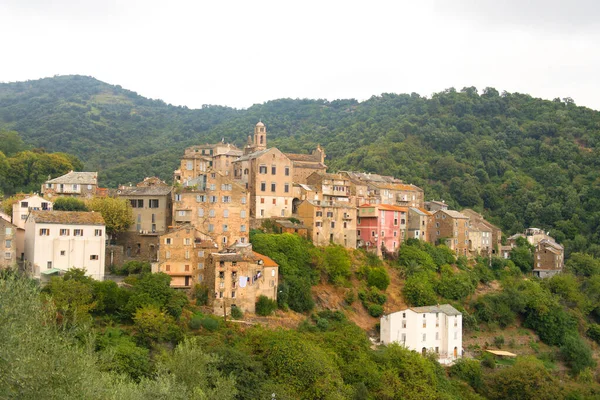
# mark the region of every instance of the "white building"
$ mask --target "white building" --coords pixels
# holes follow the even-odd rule
[[[452,306],[445,304],[435,306],[413,307],[383,316],[380,323],[381,339],[382,344],[388,344],[394,342],[398,343],[409,349],[425,354],[429,352],[436,353],[441,364],[449,364],[458,358],[462,356],[462,314]]]
[[[105,242],[106,238],[105,223],[100,213],[92,212],[58,211],[32,211],[26,221],[25,228],[25,257],[26,265],[30,265],[33,276],[39,278],[43,275],[64,272],[73,267],[86,269],[86,275],[102,281],[104,277],[105,251]]]
[[[12,223],[17,226],[16,243],[16,257],[21,260],[24,258],[25,246],[25,222],[30,211],[50,211],[53,207],[53,203],[36,194],[22,199],[13,204],[12,215]]]

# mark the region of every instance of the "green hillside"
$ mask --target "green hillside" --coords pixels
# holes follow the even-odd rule
[[[600,125],[600,113],[574,104],[571,99],[548,101],[517,93],[501,93],[487,87],[480,96],[475,88],[449,89],[427,98],[414,94],[383,94],[362,102],[354,100],[276,100],[241,110],[218,106],[206,106],[198,110],[166,105],[163,101],[146,99],[133,92],[84,76],[63,76],[35,81],[0,84],[0,127],[19,132],[25,142],[31,146],[74,154],[84,161],[86,170],[98,170],[102,184],[111,187],[153,175],[169,180],[185,147],[192,144],[225,140],[242,146],[259,118],[267,124],[269,143],[286,151],[305,152],[319,143],[326,148],[330,170],[356,169],[396,176],[424,188],[427,198],[443,199],[455,208],[470,207],[481,210],[510,234],[529,226],[545,228],[566,246],[567,253],[586,250],[600,256],[600,238],[596,232],[600,216],[600,181],[598,177]]]

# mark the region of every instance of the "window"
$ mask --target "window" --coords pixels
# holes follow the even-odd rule
[[[27,214],[23,214],[22,216],[21,214],[21,219],[24,220],[28,219],[27,218]]]
[[[61,256],[65,256],[66,252],[65,250],[61,250],[60,253]]]
[[[277,166],[273,165],[271,167],[271,173],[272,175],[276,175],[276,167]]]
[[[199,202],[205,202],[206,200],[206,196],[204,195],[197,195],[196,197],[196,201]]]
[[[191,239],[189,238],[184,238],[184,245],[191,245]]]
[[[185,253],[185,259],[190,259],[190,254],[189,250],[186,250]]]
[[[165,271],[168,272],[170,272],[170,265],[167,264],[165,267]]]
[[[224,218],[228,218],[229,216],[229,209],[228,211],[227,209],[223,211],[223,216]]]
[[[214,232],[214,226],[213,224],[209,224],[208,227],[208,232]]]
[[[335,228],[335,223],[333,220],[331,223],[331,228]]]
[[[227,244],[227,237],[223,237],[222,240],[223,244]]]
[[[240,227],[240,231],[242,232],[246,232],[246,225],[241,225]]]
[[[186,215],[186,210],[179,210],[178,212],[178,216],[183,217],[187,216]]]
[[[99,258],[99,256],[97,255],[90,255],[90,260],[98,260]]]
[[[240,213],[240,217],[242,218],[246,218],[246,211],[244,210],[243,209]]]
[[[276,198],[273,198],[272,200],[272,204],[275,205],[276,205]]]
[[[200,217],[204,217],[204,209],[202,208],[198,208],[198,216]]]
[[[217,196],[209,196],[209,203],[217,203]]]
[[[406,328],[406,320],[402,320],[402,327],[403,329]]]
[[[261,182],[260,186],[260,190],[264,192],[265,190],[266,192],[266,182]]]
[[[315,221],[315,225],[316,227],[320,227],[322,226],[322,222],[318,221],[316,223]]]
[[[344,229],[348,228],[347,227],[347,222],[344,222],[343,225]]]
[[[401,339],[403,343],[406,342],[406,335],[404,332],[401,336]]]
[[[237,292],[233,291],[231,293],[231,298],[235,298],[236,297],[236,293]]]
[[[322,211],[316,211],[316,216],[318,217],[322,217]]]
[[[23,208],[27,208],[28,206],[28,202],[24,201],[21,202],[21,207]]]
[[[271,192],[275,192],[276,190],[276,183],[272,182],[271,185]]]
[[[435,339],[438,340],[439,340],[439,332],[436,332],[436,336]]]
[[[263,217],[264,215],[264,209],[261,209],[260,212],[260,216]]]
[[[47,264],[47,269],[51,269],[52,267],[52,261],[48,261]]]
[[[214,209],[210,209],[212,210],[209,210],[209,217],[215,217],[216,213]]]
[[[246,197],[242,197],[241,200],[241,204],[246,204],[247,200]]]
[[[205,263],[202,262],[198,263],[198,269],[204,269],[204,264]]]
[[[260,198],[260,203],[263,204],[265,203],[265,199],[264,198]]]
[[[406,318],[406,313],[402,313],[402,318]]]
[[[137,202],[137,208],[142,208],[145,206],[143,205],[144,203],[143,199],[138,199]]]
[[[171,253],[170,255],[170,251],[166,251],[165,253],[165,257],[166,259],[170,259]]]
[[[393,222],[394,225],[398,225],[398,219],[396,218],[394,218],[394,224]]]
[[[149,202],[149,208],[159,208],[159,199],[150,199]]]
[[[102,230],[100,229],[95,229],[95,236],[97,237],[101,237],[102,235]]]
[[[216,189],[216,184],[210,184],[210,189],[211,191],[215,191]],[[213,177],[214,179],[214,176]]]
[[[425,342],[426,340],[426,334],[422,334],[422,341]]]
[[[260,165],[259,168],[259,173],[262,174],[266,174],[267,172],[267,166],[265,165]]]
[[[457,340],[458,333],[456,330],[454,333],[454,339]]]
[[[384,237],[384,233],[385,235],[384,231],[381,231],[381,237]]]
[[[284,170],[285,176],[289,176],[290,174],[290,170],[289,166],[285,166]]]
[[[181,194],[175,194],[175,196],[174,197],[176,202],[181,201]]]
[[[397,237],[397,233],[399,232],[395,231],[393,233],[394,238],[395,237]]]
[[[204,251],[198,251],[198,257],[204,257]]]
[[[284,191],[285,193],[289,193],[289,183],[285,183],[284,186]]]
[[[43,229],[40,229],[39,234],[41,236],[49,236],[50,232],[50,230],[45,228],[41,228]]]
[[[281,216],[284,217],[285,215],[285,211],[283,208],[281,211]]]
[[[59,234],[61,236],[69,236],[70,232],[70,230],[68,229],[60,229]]]
[[[186,264],[184,268],[185,271],[188,272],[190,271],[190,265],[188,265]]]
[[[223,227],[223,232],[227,232],[228,230],[228,225],[224,224]]]
[[[188,170],[192,170],[193,168],[193,161],[186,161],[186,169]]]
[[[172,239],[170,238],[165,238],[165,244],[169,245],[172,244]]]
[[[6,240],[5,243],[5,248],[9,249],[9,247],[10,249],[12,245],[12,241],[10,240]]]
[[[222,198],[222,202],[225,203],[230,203],[231,201],[231,196],[223,196]]]
[[[76,191],[77,189],[78,191],[78,185],[77,184],[73,184],[72,187],[72,189]]]
[[[333,212],[330,211],[326,213],[327,217],[328,218],[332,218],[333,216]]]

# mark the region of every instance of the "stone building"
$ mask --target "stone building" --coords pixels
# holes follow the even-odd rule
[[[72,171],[56,178],[47,180],[41,187],[42,195],[49,198],[53,196],[68,196],[84,198],[90,198],[96,195],[96,192],[98,188],[97,179],[97,172],[77,172]]]
[[[163,272],[171,276],[171,287],[176,288],[190,288],[197,283],[203,283],[205,279],[205,273],[207,258],[211,251],[217,251],[217,244],[207,235],[203,233],[190,224],[186,224],[174,228],[160,236],[160,244],[155,272]]]
[[[489,230],[491,231],[491,239],[489,245],[490,250],[493,255],[499,254],[502,244],[502,233],[501,229],[496,226],[488,221],[480,214],[471,209],[464,209],[460,212],[469,218],[472,223],[475,222],[482,224]]]
[[[435,212],[428,228],[429,234],[428,241],[433,244],[446,244],[449,248],[455,252],[456,256],[469,256],[469,218],[457,211],[453,210],[444,210],[440,209]]]
[[[248,242],[249,238],[250,197],[245,187],[235,182],[232,178],[210,168],[209,168],[197,176],[184,182],[182,187],[176,189],[173,195],[173,220],[176,225],[189,223],[208,235],[222,248],[227,247],[237,242],[242,243]]]
[[[329,202],[318,200],[304,200],[298,207],[298,216],[308,228],[308,235],[316,246],[325,246],[331,243],[341,245],[348,248],[356,248],[357,244],[357,211],[355,206],[342,202]]]
[[[4,219],[0,218],[0,270],[14,266],[17,261],[17,227]]]
[[[535,247],[533,275],[542,278],[551,277],[563,271],[564,263],[564,248],[553,240],[545,238],[539,241]]]
[[[233,173],[233,161],[243,155],[243,151],[239,149],[234,145],[229,143],[219,143],[217,144],[209,144],[192,146],[185,149],[184,154],[180,162],[180,168],[174,172],[174,181],[177,183],[182,183],[195,178],[199,175],[208,171],[209,168],[219,172],[226,176],[231,176]]]
[[[425,356],[429,353],[435,354],[441,364],[451,364],[462,356],[462,314],[449,304],[435,306],[413,307],[383,316],[380,321],[381,339],[382,344],[397,343],[409,349],[420,353]]]
[[[351,183],[349,178],[342,174],[337,174],[321,172],[314,172],[306,178],[306,183],[315,189],[324,202],[344,202],[350,204],[350,191]]]
[[[386,204],[407,207],[411,207],[424,208],[424,190],[412,184],[406,184],[402,180],[389,176],[367,173],[347,171],[342,171],[341,174],[345,175],[355,187],[351,192],[355,192],[357,197],[357,206],[364,204]]]
[[[413,238],[426,241],[428,234],[428,229],[432,215],[432,214],[423,208],[408,207],[408,221],[407,238]]]
[[[292,190],[293,180],[293,172],[292,163],[288,157],[276,148],[265,149],[244,155],[234,162],[234,179],[246,187],[250,195],[250,217],[258,219],[276,217],[292,217],[293,194]]]
[[[309,154],[284,153],[291,160],[293,167],[293,182],[298,183],[307,183],[307,177],[316,172],[325,173],[327,169],[327,167],[324,162],[326,155],[324,150],[319,146]]]
[[[469,247],[470,255],[475,256],[487,256],[492,254],[492,247],[493,243],[492,238],[492,229],[482,222],[470,220],[469,223]]]
[[[86,275],[98,280],[104,280],[106,235],[104,220],[99,212],[57,211],[31,211],[26,221],[25,228],[25,262],[30,266],[32,274],[35,278],[39,278],[43,275],[65,272],[72,268],[86,268]]]
[[[270,258],[253,251],[250,243],[245,244],[239,244],[217,252],[215,251],[210,254],[206,272],[205,282],[210,291],[215,292],[209,298],[214,313],[219,315],[230,314],[232,306],[238,307],[244,312],[255,313],[255,304],[259,296],[263,295],[273,300],[277,300],[278,274],[278,265]]]

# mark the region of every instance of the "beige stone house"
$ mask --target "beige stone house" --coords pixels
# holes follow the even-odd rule
[[[90,198],[96,195],[96,192],[98,188],[97,179],[97,172],[77,172],[72,171],[56,178],[47,180],[41,187],[42,195],[49,198],[53,196],[68,196],[84,198]]]
[[[306,179],[306,183],[315,189],[323,201],[330,202],[343,202],[351,204],[350,199],[351,194],[350,193],[351,181],[346,175],[329,173],[319,171],[311,173]]]
[[[440,201],[433,200],[429,201],[426,201],[424,204],[425,209],[430,212],[433,213],[439,210],[448,210],[448,205],[444,202],[446,201]]]
[[[469,250],[472,256],[487,256],[492,254],[492,247],[493,243],[492,238],[492,229],[485,224],[476,220],[469,220]]]
[[[488,221],[480,214],[471,209],[464,209],[460,212],[470,218],[470,222],[477,222],[484,225],[488,229],[491,231],[491,240],[489,246],[490,250],[493,255],[499,254],[502,244],[501,245],[502,237],[502,233],[501,229],[496,226]]]
[[[430,226],[428,227],[429,235],[428,241],[434,244],[442,243],[446,245],[455,252],[456,256],[469,256],[469,218],[457,211],[453,210],[437,210],[431,219]]]
[[[308,228],[308,235],[316,246],[325,246],[330,243],[342,245],[347,248],[356,248],[357,244],[357,210],[355,206],[342,202],[329,202],[318,200],[304,200],[298,207],[298,216]]]
[[[0,270],[16,265],[17,259],[17,227],[4,219],[0,218]]]
[[[376,174],[346,171],[340,172],[347,177],[355,188],[351,191],[357,199],[357,206],[364,204],[384,204],[422,208],[424,207],[424,190],[412,184],[406,184],[402,180],[389,176],[385,176]]]
[[[183,156],[180,163],[180,168],[174,172],[174,181],[177,183],[183,183],[198,176],[203,173],[207,172],[210,167],[215,171],[221,172],[225,176],[233,176],[233,161],[243,155],[243,151],[237,148],[235,145],[227,143],[219,143],[217,144],[209,144],[192,146],[185,149]]]
[[[423,208],[409,207],[408,211],[407,238],[412,238],[426,241],[428,236],[428,228],[430,224],[430,220],[432,216],[432,214]]]
[[[326,155],[324,149],[319,146],[309,154],[284,153],[292,161],[293,169],[293,181],[296,183],[308,183],[307,177],[316,172],[325,173],[327,169],[327,167],[324,162]]]
[[[163,272],[171,276],[171,286],[174,288],[191,288],[195,283],[204,283],[207,258],[211,251],[217,251],[217,246],[208,235],[203,233],[190,224],[186,224],[174,228],[160,236],[160,245],[158,255],[158,259],[154,272]]]
[[[215,292],[209,297],[213,312],[218,315],[229,314],[233,305],[245,312],[255,312],[255,304],[259,296],[263,295],[273,300],[277,300],[278,274],[278,265],[270,258],[253,251],[251,244],[239,244],[210,254],[206,272],[205,282],[209,289]]]
[[[247,188],[250,195],[250,217],[258,219],[276,217],[292,217],[293,190],[293,169],[291,160],[283,153],[274,147],[257,151],[243,156],[234,161],[234,179]]]
[[[250,199],[248,191],[245,187],[234,181],[231,177],[209,168],[206,172],[202,173],[195,178],[185,181],[182,187],[176,189],[173,194],[173,220],[176,225],[190,223],[198,229],[210,236],[213,240],[221,248],[227,247],[237,242],[244,243],[249,241],[250,219]]]
[[[106,238],[105,223],[100,213],[92,212],[60,211],[31,211],[26,221],[25,228],[25,262],[35,279],[50,274],[64,272],[74,267],[86,269],[86,275],[98,280],[103,280],[105,267],[105,256]]]

